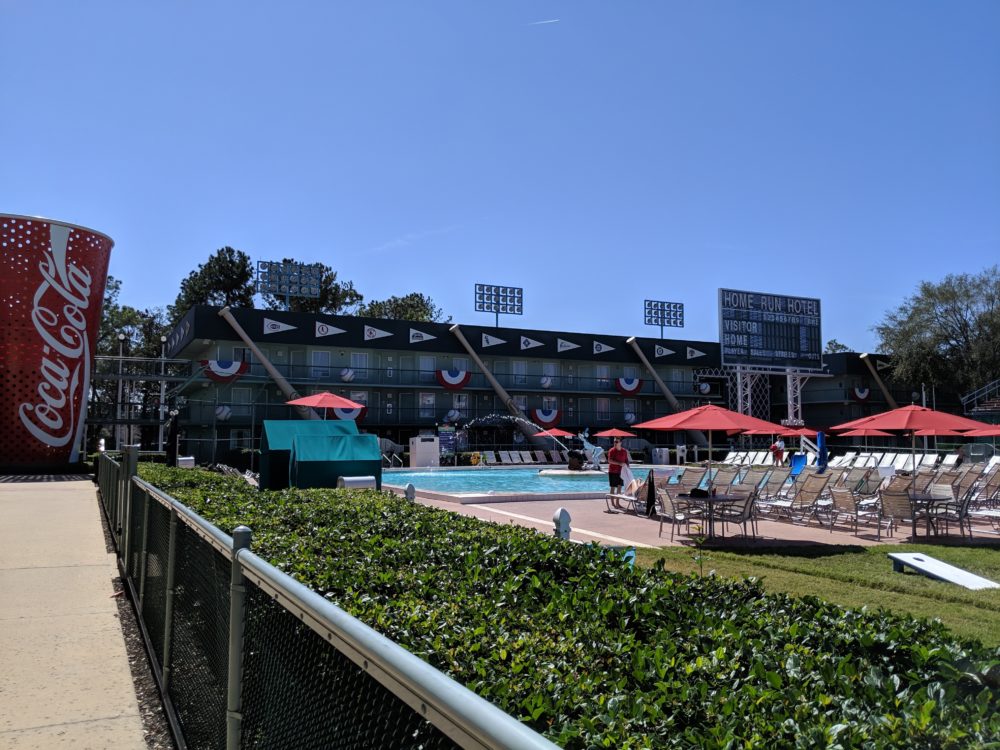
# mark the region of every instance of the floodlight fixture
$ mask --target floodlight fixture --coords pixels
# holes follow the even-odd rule
[[[258,261],[257,268],[256,291],[262,294],[269,294],[284,298],[287,306],[291,297],[319,298],[323,273],[322,264],[307,264],[292,262]]]
[[[684,303],[645,299],[644,304],[644,320],[646,325],[658,325],[660,329],[660,337],[663,338],[663,327],[684,327]]]
[[[523,288],[477,283],[475,287],[475,311],[480,312],[493,312],[496,317],[496,326],[499,327],[499,314],[506,314],[523,315]]]

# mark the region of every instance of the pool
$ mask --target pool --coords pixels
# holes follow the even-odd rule
[[[548,476],[539,475],[539,468],[480,468],[476,469],[436,469],[383,471],[383,484],[402,488],[412,483],[420,494],[449,496],[462,502],[481,502],[562,498],[569,499],[602,496],[609,491],[607,474],[583,473],[572,475]],[[633,472],[638,476],[649,467],[637,468]]]

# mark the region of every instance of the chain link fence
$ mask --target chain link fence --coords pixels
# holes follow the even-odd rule
[[[118,460],[104,454],[99,458],[97,480],[102,502],[116,544],[120,570],[135,607],[176,741],[183,748],[368,748],[442,750],[449,748],[552,749],[555,745],[254,555],[249,549],[249,530],[242,527],[229,537],[189,509],[135,476],[138,452],[132,448]]]

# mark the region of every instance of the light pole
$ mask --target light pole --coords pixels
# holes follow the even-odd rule
[[[160,394],[159,417],[158,446],[158,451],[163,452],[164,448],[164,427],[165,405],[165,393],[166,389],[165,376],[165,347],[167,339],[166,335],[161,335],[160,339],[161,343],[161,373]]]
[[[122,403],[123,381],[123,350],[125,338],[125,333],[118,333],[119,348],[118,387],[117,391],[116,414],[116,433],[115,448],[120,451],[122,448]]]

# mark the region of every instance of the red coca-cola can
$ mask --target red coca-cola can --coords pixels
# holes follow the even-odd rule
[[[79,460],[90,378],[97,343],[112,240],[100,232],[63,222],[34,217],[0,214],[0,465],[8,469],[38,469],[70,464]]]

